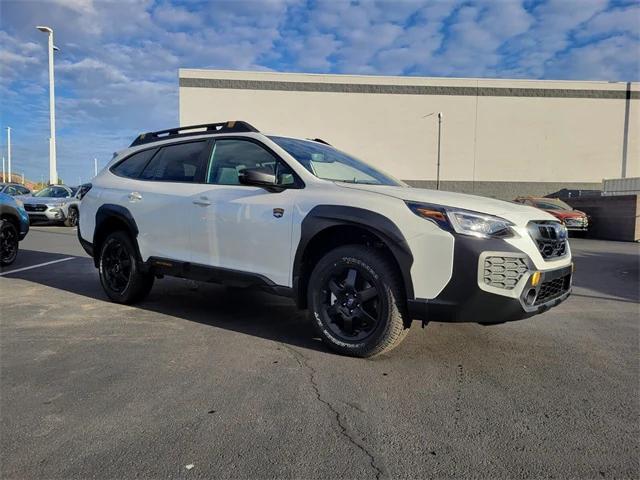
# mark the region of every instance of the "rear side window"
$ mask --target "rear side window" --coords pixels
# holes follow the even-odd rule
[[[138,178],[149,161],[157,151],[157,149],[149,149],[134,154],[118,164],[110,170],[115,174],[123,177],[132,178]]]
[[[151,161],[144,169],[140,177],[141,179],[148,180],[172,182],[198,182],[203,176],[203,172],[206,159],[205,150],[207,146],[207,141],[198,141],[166,146],[161,148]]]

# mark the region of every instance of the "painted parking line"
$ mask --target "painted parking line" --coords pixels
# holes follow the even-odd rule
[[[21,268],[0,273],[0,276],[11,274],[42,267],[57,263],[66,261],[71,260],[78,257],[67,257],[65,258],[59,259],[39,264],[31,266]]]

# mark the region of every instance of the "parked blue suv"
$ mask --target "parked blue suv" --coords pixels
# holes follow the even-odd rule
[[[6,266],[12,264],[16,259],[18,252],[18,243],[27,235],[29,228],[29,217],[23,206],[21,201],[15,199],[11,196],[0,192],[0,266]]]

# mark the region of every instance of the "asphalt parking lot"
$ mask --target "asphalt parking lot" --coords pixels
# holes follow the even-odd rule
[[[416,323],[404,343],[390,354],[371,360],[347,358],[328,352],[316,338],[305,316],[287,299],[260,293],[245,293],[174,279],[158,281],[147,301],[131,308],[107,302],[91,260],[82,251],[71,228],[33,227],[15,264],[0,273],[1,478],[383,478],[636,478],[640,477],[639,245],[578,239],[571,241],[577,267],[572,298],[544,316],[498,326],[430,323],[424,330]]]

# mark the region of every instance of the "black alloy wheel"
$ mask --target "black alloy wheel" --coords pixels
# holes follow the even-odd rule
[[[102,251],[102,270],[104,279],[106,286],[114,292],[121,294],[126,290],[131,280],[132,266],[132,259],[125,246],[120,240],[113,238],[109,238]]]
[[[330,251],[318,261],[310,275],[307,293],[310,316],[322,340],[332,349],[339,353],[360,357],[371,357],[391,350],[401,342],[409,330],[410,322],[405,313],[402,281],[397,267],[385,252],[372,247],[361,245],[345,245]]]
[[[18,232],[14,224],[9,221],[2,220],[0,227],[0,264],[3,266],[7,266],[13,263],[17,257],[19,245]]]
[[[141,270],[135,242],[127,232],[121,231],[115,231],[107,236],[100,249],[99,264],[99,273],[102,286],[108,297],[115,302],[125,304],[132,304],[145,298],[151,290],[154,282],[154,277],[152,273]]]
[[[381,308],[378,290],[375,281],[369,273],[354,266],[341,265],[332,271],[328,277],[323,291],[324,297],[322,304],[324,313],[328,318],[327,325],[334,335],[345,341],[351,342],[364,340],[374,332],[380,323]]]

